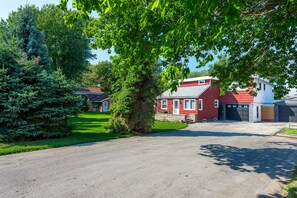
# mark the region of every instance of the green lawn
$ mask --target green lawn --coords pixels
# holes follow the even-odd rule
[[[296,135],[297,137],[297,128],[286,128],[282,129],[279,133],[289,135]]]
[[[78,115],[80,117],[74,117],[70,119],[72,123],[77,125],[72,135],[63,138],[49,139],[27,142],[4,143],[0,143],[0,155],[30,151],[50,148],[67,146],[72,145],[83,143],[93,142],[114,139],[120,138],[129,137],[129,135],[121,135],[117,134],[107,133],[104,127],[106,126],[111,115],[107,113],[97,113],[89,112]],[[165,131],[185,128],[188,124],[180,123],[160,122],[156,122],[153,128],[153,132]]]
[[[290,198],[297,198],[297,166],[296,166],[294,171],[293,172],[292,178],[291,180],[286,187],[285,197]],[[287,135],[296,136],[297,138],[297,129],[295,128],[283,128],[279,133]]]
[[[292,178],[290,182],[287,185],[285,190],[284,197],[291,198],[297,198],[297,166],[296,166],[294,171],[293,172]],[[285,128],[281,130],[280,133],[283,134],[294,136],[296,136],[297,138],[297,129],[295,128]]]

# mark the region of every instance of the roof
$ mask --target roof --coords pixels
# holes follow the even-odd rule
[[[289,98],[284,100],[277,101],[276,100],[275,105],[280,106],[297,106],[297,97],[291,97],[293,98]]]
[[[109,98],[108,95],[104,94],[98,94],[100,95],[96,94],[88,94],[85,96],[89,97],[87,98],[93,102],[101,102]]]
[[[100,88],[96,87],[81,87],[75,92],[78,94],[102,94],[102,92]]]
[[[158,95],[158,99],[175,98],[198,98],[204,91],[210,87],[210,85],[207,85],[203,86],[198,86],[182,87],[178,87],[177,91],[172,93],[168,90],[163,93],[159,96]]]
[[[212,79],[217,80],[219,79],[209,76],[202,76],[202,77],[188,78],[183,81],[184,82],[188,82],[202,80],[207,80]]]

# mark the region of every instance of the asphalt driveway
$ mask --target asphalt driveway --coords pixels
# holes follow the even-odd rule
[[[297,140],[272,136],[285,125],[277,123],[218,122],[193,124],[184,130],[156,134],[140,137],[136,137],[82,145],[4,156],[0,156],[0,197],[10,198],[19,197],[125,197],[197,197],[201,198],[218,197],[249,197],[256,197],[263,198],[279,196],[282,185],[287,179],[297,160]]]

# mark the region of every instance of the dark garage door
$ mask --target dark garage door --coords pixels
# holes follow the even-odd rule
[[[239,105],[229,104],[231,105],[226,105],[226,119],[229,120],[250,121],[249,120],[249,105]]]
[[[295,106],[279,106],[279,121],[286,122],[292,121],[296,120],[293,118],[297,116],[297,107]]]

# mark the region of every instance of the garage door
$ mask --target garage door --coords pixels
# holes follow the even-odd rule
[[[295,106],[279,106],[279,121],[286,122],[292,121],[296,120],[293,118],[297,116],[297,107]]]
[[[229,104],[231,105],[226,105],[226,119],[229,120],[247,121],[249,121],[249,105],[239,105]]]

